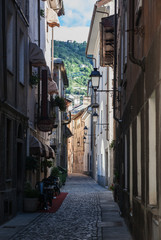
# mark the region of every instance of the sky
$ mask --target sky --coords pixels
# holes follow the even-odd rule
[[[90,23],[94,6],[96,0],[64,0],[63,3],[64,1],[65,16],[63,16],[59,17],[60,24],[60,28],[56,27],[54,28],[55,36],[55,40],[59,40],[64,41],[71,40],[79,42],[87,41],[89,30]]]

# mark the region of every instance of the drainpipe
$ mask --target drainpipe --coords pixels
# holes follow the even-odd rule
[[[117,78],[116,77],[117,73],[116,75],[117,67],[117,0],[115,0],[115,14],[114,29],[114,89],[113,93],[114,91],[113,96],[113,117],[117,122],[121,123],[122,121],[122,120],[117,118],[116,115],[116,82]]]
[[[134,18],[135,20],[134,11],[134,0],[131,0],[129,3],[129,9],[130,7],[129,12],[131,17],[129,19],[129,30],[130,28],[129,33],[129,58],[131,62],[137,65],[141,68],[144,73],[145,69],[145,65],[144,58],[142,60],[138,59],[135,58],[134,53]]]
[[[38,45],[40,48],[40,0],[38,0],[37,2],[38,6],[37,4],[38,8]],[[40,81],[39,79],[38,86],[38,118],[40,115]],[[40,80],[40,66],[38,69],[38,76]]]
[[[5,12],[6,8],[6,1],[2,1],[2,24],[3,40],[3,74],[4,90],[4,96],[3,101],[4,103],[7,99],[7,63],[6,48],[6,10]]]

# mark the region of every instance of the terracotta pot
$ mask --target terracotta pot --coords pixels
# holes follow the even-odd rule
[[[24,198],[24,211],[27,212],[33,212],[37,211],[38,205],[38,198]]]

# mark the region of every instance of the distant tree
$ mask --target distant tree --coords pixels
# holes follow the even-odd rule
[[[86,57],[85,52],[87,43],[85,41],[82,43],[77,43],[76,41],[72,42],[67,41],[69,42],[57,41],[55,39],[54,44],[54,57],[61,58],[64,62],[66,69],[67,74],[69,81],[69,86],[67,90],[66,88],[66,93],[72,93],[82,95],[86,95],[87,93],[86,89],[81,89],[81,87],[87,87],[87,83],[89,78],[90,72],[91,74],[92,68],[91,61],[87,58]],[[85,66],[84,68],[79,67],[82,65],[86,65]],[[75,89],[74,86],[78,86],[78,89]]]

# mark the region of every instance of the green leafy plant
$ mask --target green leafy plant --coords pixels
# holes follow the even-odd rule
[[[57,167],[53,167],[51,171],[51,176],[56,177],[58,177],[60,173],[59,169]]]
[[[27,198],[38,198],[40,195],[39,191],[35,189],[32,189],[31,184],[28,182],[25,183],[24,192],[24,197]]]
[[[114,172],[114,183],[118,183],[119,181],[119,173],[116,169]]]
[[[53,162],[49,160],[45,159],[46,160],[42,161],[42,166],[50,168],[53,166]]]
[[[62,111],[66,111],[66,102],[64,98],[62,97],[56,96],[54,100],[53,101],[53,106],[58,106],[61,112]]]
[[[111,184],[109,188],[110,190],[114,191],[114,184]]]
[[[31,156],[27,156],[29,157],[26,157],[26,170],[33,170],[33,171],[37,169],[38,167],[38,160],[35,158]]]
[[[112,141],[109,146],[112,150],[112,147],[114,150],[115,146],[115,140],[112,140]]]
[[[44,10],[42,9],[40,9],[40,16],[44,18],[45,16]]]
[[[33,85],[37,85],[40,79],[39,80],[38,74],[34,72],[33,74],[32,72],[32,76],[30,78],[30,84]]]
[[[92,65],[92,61],[87,58],[86,57],[85,53],[87,44],[86,42],[80,43],[69,41],[65,42],[61,41],[56,41],[55,39],[54,44],[54,56],[57,58],[62,58],[64,62],[66,68],[67,74],[67,76],[69,80],[69,86],[66,90],[66,94],[87,95],[87,87],[89,76],[93,68]]]

